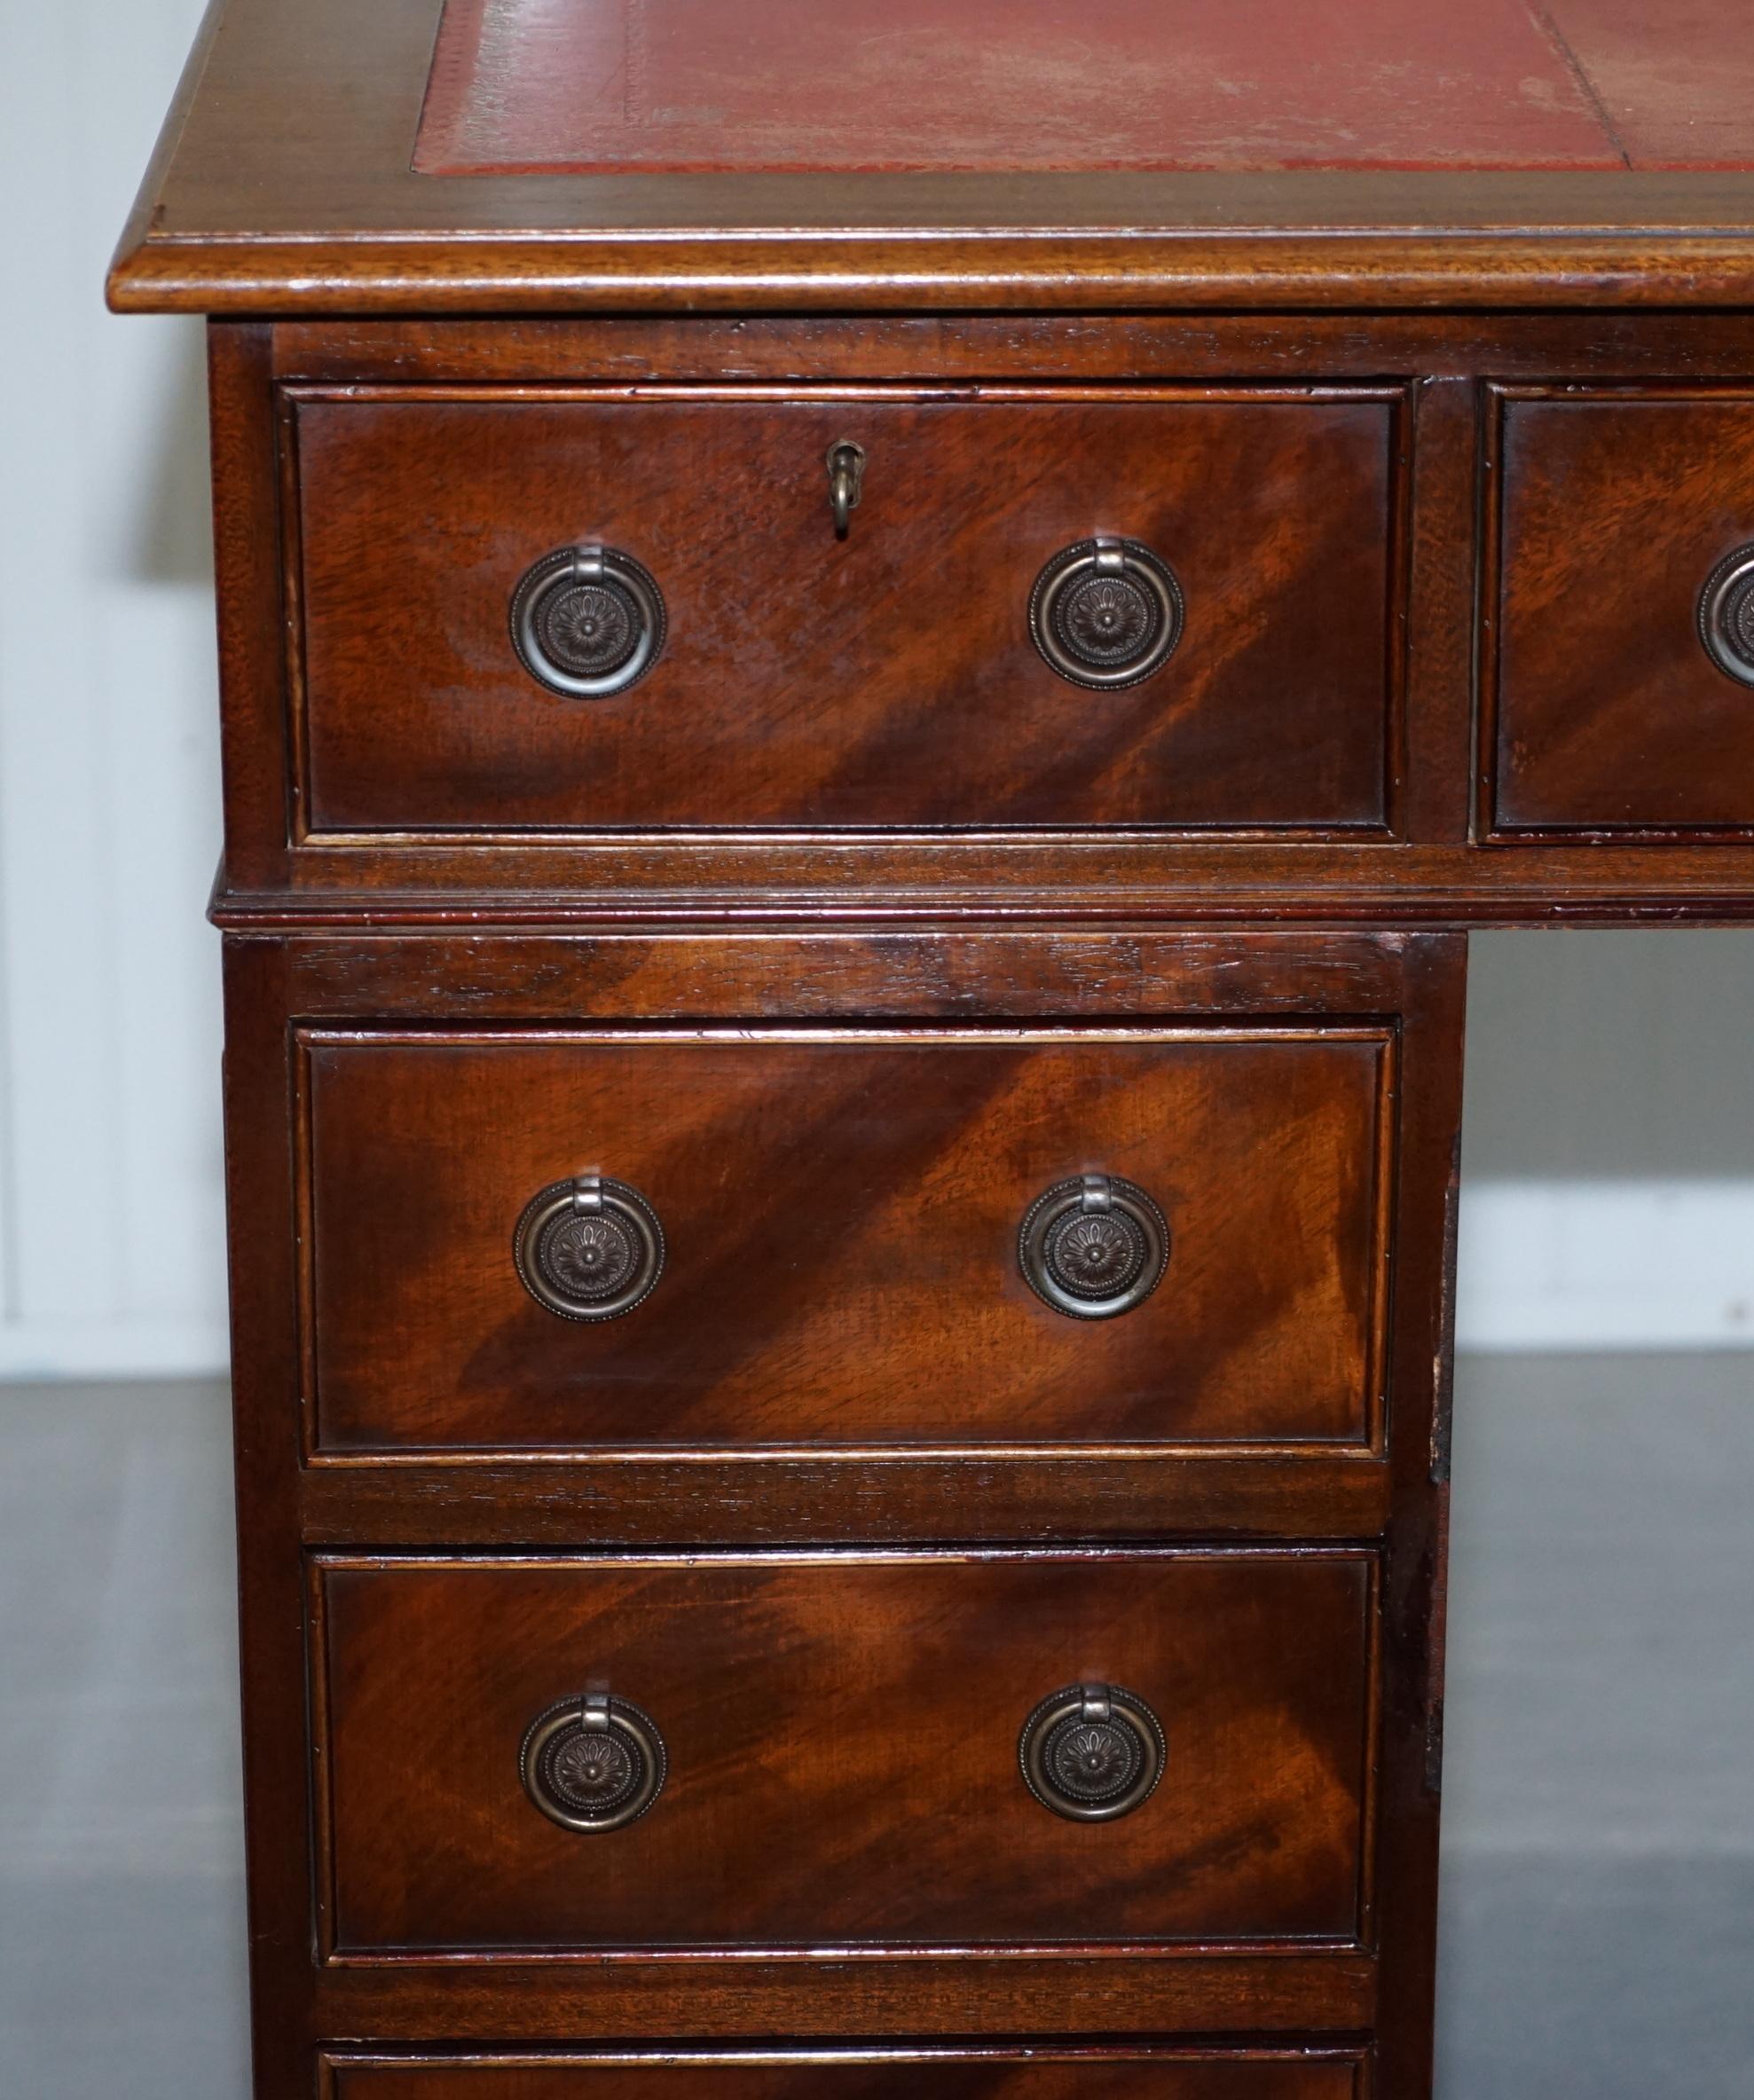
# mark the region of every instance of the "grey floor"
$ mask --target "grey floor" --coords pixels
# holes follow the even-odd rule
[[[1754,2084],[1754,1357],[1477,1360],[1464,1366],[1458,1404],[1439,2079],[1441,2100],[1747,2100]],[[218,1387],[0,1388],[0,2092],[44,2100],[240,2100],[246,2072],[227,1428]]]

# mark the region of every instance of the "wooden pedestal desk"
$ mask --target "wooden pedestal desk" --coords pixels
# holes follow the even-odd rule
[[[1754,59],[1730,0],[1205,6],[1171,0],[226,0],[211,16],[110,282],[117,308],[209,314],[227,833],[221,875],[256,2095],[269,2100],[1421,2100],[1430,2084],[1454,1177],[1467,927],[1754,916]]]

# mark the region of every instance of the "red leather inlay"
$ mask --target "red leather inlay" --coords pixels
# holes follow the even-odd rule
[[[423,173],[822,170],[1248,169],[1287,167],[1578,168],[1754,164],[1754,66],[1735,0],[447,0],[414,161]]]
[[[1746,0],[1547,0],[1546,12],[1571,52],[1628,164],[1638,169],[1688,168],[1747,169],[1754,165],[1754,37]]]

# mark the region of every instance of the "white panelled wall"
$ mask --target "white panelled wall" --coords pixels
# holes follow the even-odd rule
[[[202,11],[198,0],[0,0],[0,142],[8,309],[0,329],[0,1373],[127,1372],[214,1365],[224,1348],[217,1096],[217,945],[201,916],[219,842],[200,323],[113,320],[103,311],[102,273]]]
[[[1474,937],[1470,976],[1459,1326],[1463,1345],[1493,1349],[1754,1348],[1754,932],[1665,928],[1648,931],[1498,932]]]
[[[0,164],[4,170],[7,312],[0,327],[0,1377],[195,1372],[219,1366],[224,1349],[218,1094],[217,942],[201,916],[219,840],[200,325],[106,316],[102,271],[202,8],[195,0],[0,0]],[[1754,1346],[1754,933],[1655,932],[1485,935],[1475,943],[1459,1315],[1464,1344],[1504,1349]]]

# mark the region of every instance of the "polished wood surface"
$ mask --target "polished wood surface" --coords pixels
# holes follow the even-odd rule
[[[1105,1553],[1102,1554],[834,1555],[666,1561],[318,1563],[316,1673],[319,1813],[330,1881],[319,1903],[323,1946],[342,1953],[531,1947],[970,1946],[1314,1939],[1349,1946],[1364,1932],[1371,1873],[1365,1842],[1375,1573],[1366,1552]],[[1108,1824],[1068,1821],[1033,1799],[1018,1771],[1018,1734],[1040,1699],[1084,1679],[1122,1684],[1158,1711],[1170,1742],[1163,1780],[1144,1806]],[[623,1829],[584,1835],[559,1829],[536,1810],[519,1782],[518,1746],[539,1713],[594,1684],[632,1700],[654,1719],[668,1748],[669,1777],[649,1813]]]
[[[1393,1149],[1394,1298],[1382,1373],[1397,1433],[1429,1441],[1435,1364],[1443,1351],[1442,1248],[1453,1174],[1461,945],[1454,937],[1026,927],[912,926],[476,933],[399,932],[235,939],[227,945],[236,1035],[257,1001],[324,1034],[527,1029],[557,1017],[655,1030],[708,1012],[746,1027],[805,1019],[830,1028],[881,1020],[897,1036],[976,1013],[994,1023],[1153,1014],[1214,1042],[1253,1016],[1273,1013],[1312,1035],[1339,1017],[1397,1019]],[[1174,1526],[1206,1536],[1377,1536],[1390,1511],[1389,1464],[1354,1444],[1128,1446],[1096,1442],[1062,1446],[865,1450],[556,1450],[500,1458],[460,1448],[397,1458],[318,1448],[298,1486],[305,1537],[426,1544],[783,1542],[800,1538],[1140,1538]],[[287,1118],[303,1057],[290,1030],[249,1053],[233,1049],[233,1117],[260,1133],[236,1244],[271,1340],[306,1321],[293,1254],[311,1242],[295,1200]],[[261,1435],[272,1449],[280,1433],[283,1364],[264,1361]],[[504,1220],[492,1260],[509,1255]]]
[[[1754,541],[1754,398],[1730,389],[1651,389],[1632,394],[1577,389],[1498,397],[1495,821],[1501,831],[1754,831],[1754,688],[1728,676],[1709,657],[1700,637],[1700,596],[1718,562]]]
[[[324,1450],[820,1443],[1367,1443],[1376,1412],[1392,1170],[1393,1038],[1366,1031],[1164,1034],[1152,1030],[767,1034],[307,1038],[312,1334],[316,1438]],[[654,1294],[625,1317],[589,1325],[562,1319],[529,1297],[512,1266],[512,1227],[539,1190],[589,1171],[633,1184],[661,1218],[668,1258]],[[1139,1184],[1167,1215],[1172,1242],[1168,1275],[1145,1303],[1118,1317],[1087,1323],[1042,1305],[1019,1270],[1019,1226],[1043,1190],[1089,1171]]]
[[[1365,2100],[1368,2066],[1362,2057],[1341,2052],[1137,2050],[1120,2048],[1076,2053],[1041,2049],[1021,2054],[989,2048],[931,2056],[908,2050],[816,2053],[799,2058],[653,2056],[641,2060],[613,2053],[406,2064],[341,2057],[330,2060],[320,2100],[790,2100],[803,2093],[816,2100],[885,2100],[903,2091],[928,2100]]]
[[[295,703],[307,780],[300,816],[310,834],[684,827],[1151,826],[1371,830],[1385,822],[1395,633],[1396,397],[1189,393],[940,401],[856,390],[833,400],[506,393],[297,395],[294,413],[303,650]],[[550,550],[586,542],[622,549],[655,573],[668,606],[668,638],[655,670],[625,694],[584,701],[546,691],[517,661],[507,614],[520,576]],[[1098,531],[1140,539],[1172,567],[1186,599],[1185,627],[1168,665],[1130,689],[1092,693],[1057,675],[1030,642],[1031,588],[1050,557]],[[844,438],[867,452],[863,499],[842,542],[830,520],[825,453]]]
[[[109,293],[118,307],[240,314],[772,311],[1339,309],[1723,306],[1754,296],[1754,176],[1722,168],[1725,138],[1746,139],[1746,63],[1719,6],[1692,13],[1696,62],[1670,70],[1689,44],[1688,14],[1659,14],[1642,37],[1624,33],[1650,12],[1559,0],[1549,17],[1595,42],[1621,166],[1501,171],[1312,169],[1165,172],[801,173],[422,176],[413,165],[443,0],[217,0],[119,249]],[[1254,64],[1281,50],[1311,11],[1286,4],[1250,43]],[[1623,162],[1699,153],[1703,164],[1677,172],[1634,172]],[[1441,157],[1449,98],[1422,132],[1421,158]],[[1648,139],[1627,122],[1632,103],[1656,113]]]

